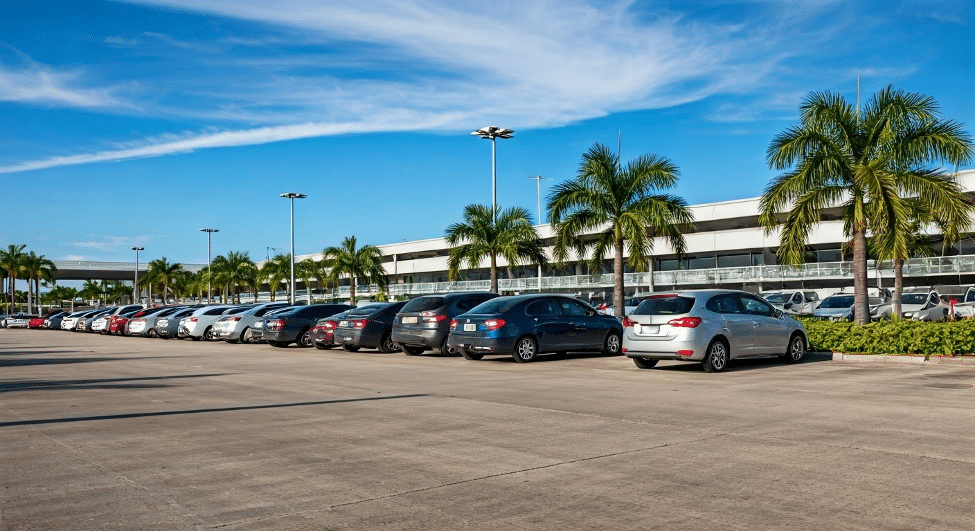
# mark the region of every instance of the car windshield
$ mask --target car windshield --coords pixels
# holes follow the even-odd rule
[[[830,309],[835,309],[848,308],[854,305],[854,296],[836,296],[832,297],[826,297],[819,308]]]
[[[362,316],[371,315],[387,307],[387,304],[371,304],[363,306],[350,310],[349,317]]]
[[[634,311],[632,315],[677,315],[689,313],[695,302],[695,298],[675,295],[670,295],[666,296],[653,296],[643,301]]]
[[[904,304],[925,304],[927,296],[927,294],[921,293],[904,293],[901,298],[901,302]]]
[[[783,304],[789,301],[791,297],[791,294],[785,293],[775,293],[763,295],[763,298],[768,301],[775,304]]]
[[[520,302],[521,299],[505,297],[499,297],[482,303],[476,306],[467,312],[471,314],[491,314],[504,313]]]
[[[430,297],[419,297],[408,302],[401,310],[401,312],[420,312],[433,310],[443,306],[445,301],[444,297],[436,296],[432,296]]]

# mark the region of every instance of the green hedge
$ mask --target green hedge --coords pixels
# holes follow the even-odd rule
[[[973,318],[949,322],[924,322],[907,320],[898,322],[884,321],[859,326],[851,323],[826,321],[802,318],[801,320],[807,330],[810,350],[842,352],[852,354],[906,354],[927,356],[946,356],[964,354],[973,354],[975,350],[975,322]]]

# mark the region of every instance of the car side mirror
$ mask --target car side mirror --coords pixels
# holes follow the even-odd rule
[[[777,318],[782,318],[784,314],[784,312],[778,309],[774,309],[774,316]]]
[[[793,303],[789,302],[785,304],[784,307],[785,310],[789,310],[793,305]]]

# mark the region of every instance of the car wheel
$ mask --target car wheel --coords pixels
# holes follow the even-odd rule
[[[482,354],[467,352],[469,351],[462,350],[462,356],[467,360],[480,360],[483,358]]]
[[[606,355],[619,355],[621,352],[621,336],[612,331],[608,333],[604,343],[603,352]]]
[[[457,354],[455,350],[449,346],[447,340],[447,335],[441,343],[439,350],[441,356],[453,356]]]
[[[241,342],[246,343],[256,343],[253,332],[250,328],[246,328],[241,335]]]
[[[156,328],[152,328],[145,334],[149,337],[158,337],[158,335],[155,329]]]
[[[803,337],[798,334],[792,336],[787,353],[785,354],[784,359],[787,363],[796,363],[800,361],[805,354],[805,343]]]
[[[320,350],[327,350],[331,349],[332,345],[328,345],[321,343],[315,342],[313,343],[316,348]]]
[[[275,347],[280,348],[286,348],[289,344],[289,342],[273,341],[269,341],[270,344]]]
[[[225,342],[231,344],[235,344],[239,342],[239,340],[237,339],[226,339]]]
[[[424,352],[425,349],[421,347],[413,347],[404,345],[400,346],[401,350],[407,355],[414,356],[419,355]]]
[[[702,361],[702,365],[707,372],[720,372],[726,369],[729,361],[729,355],[728,348],[724,342],[717,339],[710,343],[705,356]]]
[[[394,344],[389,334],[385,334],[382,338],[377,348],[378,352],[383,353],[387,353],[394,352],[399,350],[396,344]]]
[[[356,352],[360,350],[360,348],[361,347],[352,345],[351,345],[346,344],[342,345],[343,350],[349,352]]]
[[[636,357],[632,359],[636,366],[642,369],[650,369],[656,366],[659,360],[644,358],[640,358]]]
[[[208,327],[205,331],[202,337],[207,340],[210,341],[215,339],[216,335],[212,328],[213,327]]]
[[[517,341],[512,355],[515,361],[523,363],[532,361],[536,358],[538,351],[538,344],[531,336],[524,336]]]
[[[310,329],[306,329],[301,332],[297,341],[298,345],[303,348],[308,348],[312,346],[312,341]]]

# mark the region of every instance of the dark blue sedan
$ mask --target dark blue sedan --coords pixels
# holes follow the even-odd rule
[[[589,305],[572,297],[550,294],[532,294],[528,295],[499,297],[482,303],[466,313],[456,317],[451,323],[448,345],[470,360],[479,360],[485,355],[510,355],[518,362],[532,362],[540,353],[562,353],[570,351],[598,351],[611,355],[620,354],[623,328],[616,318],[602,314]]]

